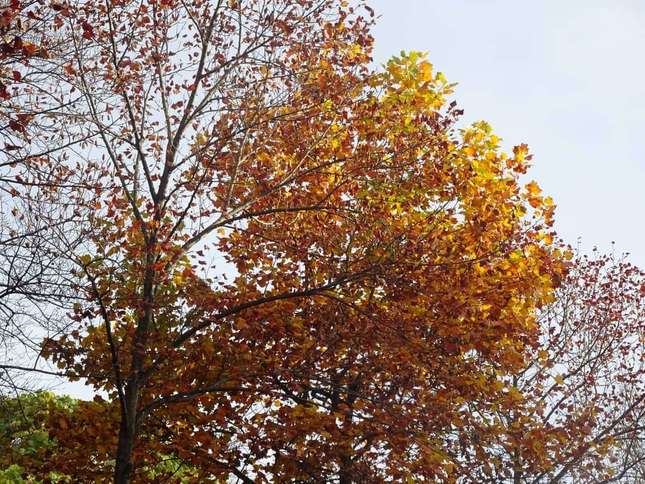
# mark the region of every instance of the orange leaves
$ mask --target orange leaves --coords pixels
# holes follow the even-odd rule
[[[501,434],[500,425],[476,417],[521,409],[525,399],[502,378],[519,370],[536,335],[535,313],[549,295],[560,270],[558,256],[528,227],[542,224],[547,202],[531,184],[522,192],[517,181],[527,157],[520,148],[511,162],[499,149],[500,141],[486,122],[455,132],[457,109],[445,103],[453,88],[419,52],[394,57],[382,72],[373,72],[368,63],[371,48],[366,21],[330,0],[310,11],[309,1],[285,0],[285,9],[257,12],[253,2],[228,2],[240,15],[214,15],[212,3],[164,2],[164,15],[155,15],[155,28],[139,23],[140,7],[126,2],[112,3],[113,43],[82,24],[86,44],[99,53],[77,73],[78,60],[61,63],[60,69],[85,83],[79,111],[101,129],[94,148],[78,143],[94,192],[78,194],[88,219],[84,251],[73,255],[85,269],[82,280],[84,303],[73,313],[84,329],[47,350],[63,366],[87,372],[90,383],[111,396],[91,433],[116,439],[120,425],[142,422],[116,445],[133,453],[119,456],[117,469],[144,466],[153,455],[174,454],[202,470],[204,479],[226,479],[231,470],[253,466],[258,481],[339,480],[342,474],[366,481],[456,479],[472,471],[467,455],[486,460]],[[105,12],[87,12],[87,23],[96,28]],[[258,40],[245,32],[264,32],[272,38]],[[84,423],[96,408],[74,417]],[[213,17],[212,34],[201,21]],[[123,409],[136,408],[134,421]],[[113,45],[130,49],[115,55]]]
[[[433,68],[431,63],[427,61],[422,61],[418,66],[420,74],[421,80],[427,82],[431,82],[433,79]]]
[[[533,208],[537,208],[541,206],[543,198],[540,196],[541,190],[535,182],[531,182],[526,185],[526,189],[528,194],[528,199],[529,203]]]

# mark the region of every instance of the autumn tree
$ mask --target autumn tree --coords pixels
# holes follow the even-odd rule
[[[22,2],[14,0],[0,5],[0,299],[0,346],[3,354],[0,360],[0,391],[13,393],[30,389],[37,383],[26,372],[37,364],[43,336],[59,334],[60,313],[71,296],[65,266],[52,242],[58,229],[73,232],[59,216],[46,195],[53,185],[65,182],[64,167],[49,155],[59,151],[53,131],[58,131],[48,119],[48,112],[61,106],[46,89],[45,78],[50,81],[54,72],[46,65],[59,61],[61,50],[60,40],[54,34],[54,25],[58,15],[56,7],[37,1]]]
[[[645,336],[645,298],[643,272],[622,257],[600,254],[596,251],[592,256],[579,255],[572,263],[568,274],[556,292],[556,300],[540,312],[540,337],[525,368],[512,379],[514,387],[523,400],[522,410],[499,412],[493,418],[509,429],[509,439],[500,445],[498,455],[483,464],[480,471],[473,476],[476,482],[498,482],[506,478],[518,483],[559,482],[638,482],[645,458],[642,449],[643,431],[645,427],[645,357],[643,343]]]
[[[526,353],[539,335],[535,311],[549,301],[563,270],[563,256],[552,245],[553,202],[533,183],[519,184],[531,158],[524,144],[506,156],[486,122],[458,131],[454,127],[459,111],[447,99],[453,88],[419,53],[402,54],[380,69],[371,69],[371,9],[339,0],[155,1],[109,0],[58,4],[53,28],[62,47],[59,57],[38,60],[39,88],[47,93],[24,100],[44,119],[12,162],[27,173],[17,195],[40,214],[29,187],[38,186],[50,220],[68,220],[74,230],[57,230],[50,249],[75,267],[67,273],[78,300],[70,312],[66,334],[45,338],[41,351],[71,379],[81,378],[108,397],[78,405],[73,412],[52,412],[48,431],[59,447],[45,465],[29,470],[44,475],[53,469],[80,482],[112,479],[118,483],[150,480],[147,471],[166,456],[197,470],[196,480],[236,478],[244,482],[377,482],[384,479],[453,481],[472,472],[508,432],[504,426],[482,423],[481,414],[520,408],[521,397],[507,378],[524,368]]]
[[[37,477],[24,470],[36,467],[37,463],[46,463],[57,453],[58,443],[48,432],[49,420],[54,416],[69,415],[75,411],[83,412],[82,408],[90,403],[43,391],[38,391],[14,397],[0,397],[0,482],[9,482],[13,484],[23,484],[37,482]],[[166,482],[172,479],[179,482],[191,482],[196,471],[187,466],[180,467],[172,456],[159,456],[159,462],[145,471],[145,479],[152,482]],[[71,477],[53,470],[45,477],[47,482],[65,483],[74,482]],[[94,464],[98,467],[106,464],[97,460]]]

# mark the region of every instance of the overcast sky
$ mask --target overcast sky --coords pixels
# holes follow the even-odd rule
[[[535,156],[530,174],[558,204],[556,229],[568,241],[575,244],[578,237],[582,237],[582,248],[587,250],[596,245],[603,250],[611,250],[611,242],[616,241],[616,252],[629,251],[633,262],[645,266],[645,0],[373,0],[369,3],[381,17],[374,32],[376,43],[375,59],[380,63],[404,49],[427,51],[436,69],[442,71],[451,82],[458,82],[455,98],[465,113],[466,122],[485,119],[505,141],[506,146],[527,142]]]

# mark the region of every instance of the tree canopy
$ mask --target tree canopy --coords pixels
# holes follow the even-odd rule
[[[372,66],[371,7],[339,0],[112,0],[74,1],[43,6],[37,2],[23,11],[34,36],[52,44],[46,55],[9,59],[1,72],[20,72],[1,88],[11,101],[8,127],[3,166],[13,206],[12,224],[36,223],[39,254],[52,264],[34,276],[38,284],[58,289],[26,294],[40,307],[60,306],[58,325],[40,330],[34,353],[55,365],[66,379],[87,381],[98,396],[66,406],[49,405],[42,427],[53,445],[46,458],[20,461],[21,471],[44,481],[53,473],[73,482],[312,482],[448,482],[558,476],[554,446],[559,446],[561,470],[575,465],[592,445],[602,457],[609,432],[585,432],[597,411],[581,402],[599,397],[579,390],[578,353],[563,349],[588,341],[588,334],[557,340],[569,328],[582,329],[554,309],[567,301],[559,286],[576,289],[591,276],[567,280],[573,254],[554,236],[554,201],[525,177],[531,157],[525,144],[503,153],[500,140],[485,121],[461,128],[452,86],[421,52],[404,52],[380,67]],[[626,294],[621,278],[615,300],[637,304],[638,274]],[[616,337],[634,338],[641,326],[617,330]],[[600,312],[590,335],[605,331]],[[607,309],[618,327],[626,314]],[[553,384],[546,368],[563,368]],[[5,372],[29,368],[4,364]]]

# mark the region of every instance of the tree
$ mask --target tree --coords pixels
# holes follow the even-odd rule
[[[496,482],[507,477],[518,483],[560,482],[638,482],[638,473],[643,465],[642,440],[645,421],[645,393],[643,340],[645,336],[644,273],[623,258],[596,253],[592,257],[580,256],[575,259],[566,278],[556,292],[556,300],[541,311],[540,319],[541,334],[525,369],[513,378],[513,385],[525,399],[523,410],[497,414],[497,418],[509,428],[510,439],[500,447],[498,456],[483,466],[483,470],[474,476],[476,482]]]
[[[78,480],[146,481],[145,469],[169,454],[199,471],[199,479],[223,479],[232,474],[242,481],[354,482],[384,478],[457,480],[489,455],[505,428],[484,424],[475,416],[499,408],[510,412],[520,401],[504,377],[522,369],[525,351],[536,338],[535,310],[550,300],[563,268],[562,254],[551,246],[552,202],[534,183],[519,185],[530,158],[523,144],[509,157],[499,150],[499,140],[484,122],[456,132],[457,109],[446,101],[452,86],[418,53],[402,54],[380,71],[370,69],[370,20],[359,14],[370,11],[335,0],[161,1],[116,1],[60,4],[55,28],[63,46],[59,60],[41,59],[38,72],[48,73],[39,85],[50,94],[31,100],[58,131],[34,133],[29,149],[55,143],[56,152],[21,157],[15,163],[29,168],[30,181],[45,189],[43,197],[59,218],[73,222],[73,237],[60,230],[52,245],[72,265],[80,299],[69,316],[75,324],[61,337],[46,338],[42,350],[69,378],[83,378],[109,397],[82,405],[71,415],[51,419],[50,432],[59,447],[41,473],[55,469]],[[34,162],[60,167],[53,181],[34,168]]]
[[[0,194],[0,344],[4,353],[0,367],[0,391],[11,394],[33,388],[34,383],[25,371],[37,366],[43,335],[55,336],[61,330],[55,322],[61,319],[57,314],[71,297],[65,275],[64,263],[51,242],[59,231],[75,232],[58,215],[45,194],[54,181],[63,182],[65,168],[46,155],[56,153],[59,147],[47,146],[49,141],[54,141],[51,123],[47,122],[47,111],[59,109],[51,96],[47,108],[43,109],[38,99],[43,97],[43,81],[55,73],[46,69],[47,61],[56,62],[62,48],[52,29],[58,15],[55,9],[36,1],[20,2],[15,0],[3,3],[0,12],[0,92]]]
[[[12,398],[6,397],[0,398],[1,417],[0,422],[0,449],[2,450],[0,460],[0,477],[4,478],[4,482],[34,482],[22,480],[24,470],[22,465],[32,466],[36,463],[41,463],[56,444],[49,437],[47,430],[47,422],[49,413],[55,410],[67,413],[76,403],[68,397],[57,397],[51,393],[45,392],[37,392]],[[55,482],[63,477],[53,472],[47,476]]]
[[[57,396],[50,392],[39,391],[12,398],[0,398],[0,408],[2,412],[0,422],[0,478],[2,482],[21,483],[43,482],[24,470],[44,465],[52,459],[56,459],[58,443],[48,432],[52,419],[75,419],[74,413],[85,414],[84,407],[98,403],[81,401],[62,396]],[[175,482],[191,482],[195,471],[187,467],[178,468],[172,456],[159,456],[159,464],[145,471],[145,479],[149,481],[167,481],[173,478]],[[45,482],[76,482],[68,475],[52,471],[46,475]],[[96,460],[95,465],[99,467],[108,463]]]

